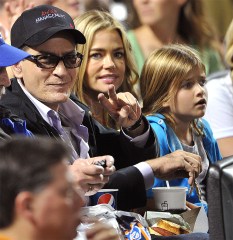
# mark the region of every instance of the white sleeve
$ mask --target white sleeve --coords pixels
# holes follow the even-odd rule
[[[135,167],[140,171],[144,179],[144,181],[146,189],[148,189],[152,187],[153,187],[154,181],[154,174],[152,169],[148,163],[144,162],[141,162],[133,166]]]
[[[208,93],[208,98],[207,109],[204,118],[209,122],[211,127],[213,131],[214,137],[217,139],[233,136],[233,87],[231,78],[229,74],[223,78],[214,79],[209,81],[206,85]]]

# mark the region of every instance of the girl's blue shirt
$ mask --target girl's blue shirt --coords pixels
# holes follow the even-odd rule
[[[148,120],[156,135],[158,139],[158,143],[160,148],[160,156],[163,156],[177,150],[183,150],[182,146],[180,141],[171,127],[167,124],[165,120],[165,116],[161,114],[155,114],[147,117],[147,121]],[[217,143],[213,135],[211,128],[206,120],[202,119],[203,129],[204,135],[202,139],[203,141],[203,145],[210,163],[213,163],[217,161],[222,159]],[[187,201],[195,204],[201,206],[202,204],[207,212],[207,204],[200,201],[196,191],[194,190],[190,196],[187,195]],[[169,181],[170,186],[182,186],[190,188],[187,177],[182,179],[175,179]],[[156,178],[155,177],[154,183],[154,187],[159,187],[166,186],[166,181]],[[151,188],[148,192],[148,197],[151,198],[152,194]]]

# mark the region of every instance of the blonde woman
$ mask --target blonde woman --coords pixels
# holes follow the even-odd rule
[[[134,89],[134,85],[138,80],[138,74],[134,62],[130,44],[128,40],[123,26],[108,13],[101,11],[93,10],[87,12],[75,19],[75,26],[86,36],[86,45],[78,45],[78,51],[84,55],[82,64],[79,70],[75,87],[74,92],[80,100],[88,105],[92,113],[94,118],[104,125],[110,127],[117,129],[118,128],[104,110],[98,99],[98,93],[108,93],[109,87],[115,88],[116,92],[127,92],[132,93],[127,95],[128,101],[135,101],[135,99],[132,95],[136,96]]]
[[[205,191],[206,183],[206,177],[209,166],[209,164],[221,159],[217,143],[207,122],[201,119],[204,116],[207,104],[207,92],[205,86],[206,80],[205,71],[205,67],[200,58],[195,50],[187,46],[179,45],[170,45],[153,52],[146,61],[142,70],[140,81],[141,91],[143,102],[143,111],[157,136],[160,149],[160,157],[179,149],[196,154],[201,156],[202,162],[202,171],[196,180],[201,190],[201,194],[196,189],[187,195],[187,200],[193,203],[207,207]],[[187,178],[169,181],[171,186],[184,186],[190,189]],[[156,178],[153,186],[166,186],[165,181]]]

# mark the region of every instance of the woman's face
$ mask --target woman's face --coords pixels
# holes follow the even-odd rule
[[[116,90],[121,86],[124,80],[125,76],[125,68],[126,70],[125,61],[125,52],[121,36],[120,35],[117,30],[111,30],[105,29],[96,32],[94,36],[93,41],[90,48],[86,70],[84,78],[84,84],[86,88],[89,95],[95,97],[101,92],[106,93],[110,84],[114,85]]]
[[[164,21],[164,19],[171,18],[175,13],[179,13],[179,10],[181,7],[187,0],[146,0],[148,1],[140,0],[133,0],[133,5],[138,15],[140,22],[143,24],[153,25],[158,23]]]

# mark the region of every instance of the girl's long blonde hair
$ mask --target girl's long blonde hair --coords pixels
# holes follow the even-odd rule
[[[155,113],[159,113],[163,114],[170,125],[175,129],[175,124],[174,120],[171,115],[164,106],[166,102],[170,101],[174,104],[176,104],[175,100],[179,89],[183,81],[184,81],[191,70],[197,68],[202,69],[205,73],[205,67],[201,60],[197,51],[188,46],[177,44],[173,44],[171,45],[165,46],[157,50],[153,51],[144,64],[141,74],[140,81],[141,94],[143,102],[143,113],[146,115],[150,115]],[[202,133],[202,131],[197,125],[197,121],[193,121],[192,124],[198,133]]]

